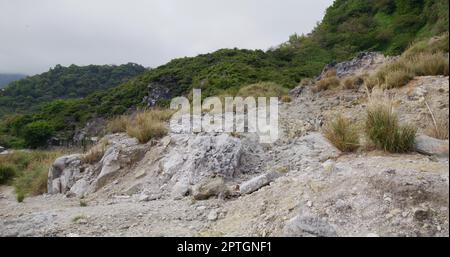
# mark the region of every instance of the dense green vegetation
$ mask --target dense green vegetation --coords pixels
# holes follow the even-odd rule
[[[110,89],[119,85],[125,82],[131,78],[145,71],[145,68],[136,64],[131,63],[119,66],[111,65],[98,66],[98,65],[81,66],[72,65],[68,67],[58,65],[46,72],[38,75],[32,76],[16,81],[11,82],[0,94],[0,114],[11,112],[24,112],[35,109],[41,104],[57,99],[81,98],[100,90]]]
[[[303,78],[313,77],[319,74],[323,66],[333,61],[341,61],[352,57],[361,51],[372,50],[394,55],[403,52],[413,41],[437,35],[448,30],[448,0],[336,0],[332,6],[328,8],[323,21],[308,35],[292,35],[288,42],[267,51],[257,50],[222,49],[212,53],[176,59],[164,65],[147,71],[114,88],[104,91],[96,91],[90,95],[87,91],[73,92],[75,97],[86,96],[81,99],[57,100],[41,105],[38,111],[31,113],[6,117],[0,127],[0,144],[9,147],[24,145],[31,146],[30,140],[25,140],[27,124],[42,121],[47,122],[49,131],[64,137],[71,137],[75,128],[81,126],[94,117],[111,117],[145,105],[142,100],[152,88],[167,88],[169,92],[165,99],[159,99],[158,105],[166,105],[170,96],[187,95],[192,88],[202,88],[204,96],[233,94],[239,92],[240,87],[261,82],[272,82],[287,88],[295,87]],[[17,95],[20,99],[17,104],[21,106],[30,104],[29,95],[20,93],[21,87],[17,87]]]

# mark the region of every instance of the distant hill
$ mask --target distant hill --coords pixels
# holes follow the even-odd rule
[[[0,72],[0,88],[2,88],[4,87],[11,82],[17,80],[21,79],[27,76],[23,74],[1,74]]]
[[[13,112],[18,113],[22,113],[37,109],[39,105],[57,99],[73,99],[82,98],[95,92],[112,88],[126,82],[131,78],[145,71],[145,67],[132,63],[121,65],[100,65],[79,66],[73,65],[66,67],[58,65],[46,72],[41,74],[27,77],[10,83],[0,94],[0,114]]]

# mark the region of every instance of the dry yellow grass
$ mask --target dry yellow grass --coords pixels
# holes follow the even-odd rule
[[[351,121],[339,114],[336,118],[328,122],[325,127],[323,131],[325,137],[337,148],[343,152],[352,152],[356,150],[359,146],[359,137],[357,129],[351,122]]]
[[[425,41],[417,42],[404,52],[400,58],[392,63],[386,65],[379,69],[379,71],[365,80],[366,87],[370,89],[376,86],[387,89],[405,86],[406,84],[416,76],[420,76],[449,75],[449,60],[445,53],[448,52],[448,32],[442,36]]]
[[[115,117],[108,122],[107,127],[107,131],[110,133],[118,133],[125,132],[126,130],[127,125],[130,121],[130,117],[125,115],[123,115]]]
[[[173,113],[172,110],[155,109],[153,110],[147,110],[136,114],[135,119],[130,122],[126,127],[126,131],[129,136],[134,137],[138,139],[140,143],[146,143],[154,138],[159,138],[164,136],[168,133],[168,129],[166,127],[165,122],[169,120]]]
[[[346,89],[356,89],[360,87],[364,82],[364,79],[360,76],[356,75],[354,76],[348,76],[343,79],[342,84],[343,88]]]
[[[93,164],[99,161],[103,156],[109,143],[107,140],[103,139],[99,142],[99,143],[91,148],[87,153],[83,155],[83,161],[86,163]]]
[[[288,103],[292,102],[292,99],[289,95],[285,95],[281,97],[281,102]]]

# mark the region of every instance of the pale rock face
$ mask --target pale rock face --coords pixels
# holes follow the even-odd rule
[[[449,141],[447,140],[441,140],[437,139],[424,135],[420,135],[416,137],[415,142],[415,150],[420,153],[428,155],[433,155],[441,157],[448,157],[449,155]]]
[[[239,139],[232,137],[227,134],[182,135],[175,134],[171,136],[172,147],[170,147],[160,162],[161,172],[164,176],[170,177],[172,181],[185,181],[182,183],[196,184],[203,179],[216,175],[229,179],[234,177],[238,170],[242,149],[242,145]]]
[[[86,193],[88,189],[89,185],[89,183],[84,179],[80,179],[70,188],[69,195],[71,195],[79,197],[83,197]]]
[[[64,193],[68,192],[75,183],[81,172],[82,156],[83,155],[75,154],[61,157],[57,159],[49,170],[48,177],[48,193],[53,194],[60,193]]]
[[[55,194],[62,193],[71,196],[83,196],[89,192],[94,192],[108,183],[111,178],[114,178],[121,169],[130,165],[135,162],[139,161],[143,156],[148,145],[139,145],[137,139],[130,138],[123,134],[107,135],[105,138],[109,143],[102,158],[99,163],[92,165],[83,162],[83,154],[76,154],[60,157],[55,160],[52,166],[49,170],[48,177],[48,194]]]

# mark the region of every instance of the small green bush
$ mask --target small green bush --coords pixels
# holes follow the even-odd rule
[[[36,121],[26,125],[23,132],[25,141],[27,145],[31,148],[36,148],[40,146],[46,145],[47,141],[51,137],[53,133],[53,129],[49,123],[45,121]]]

